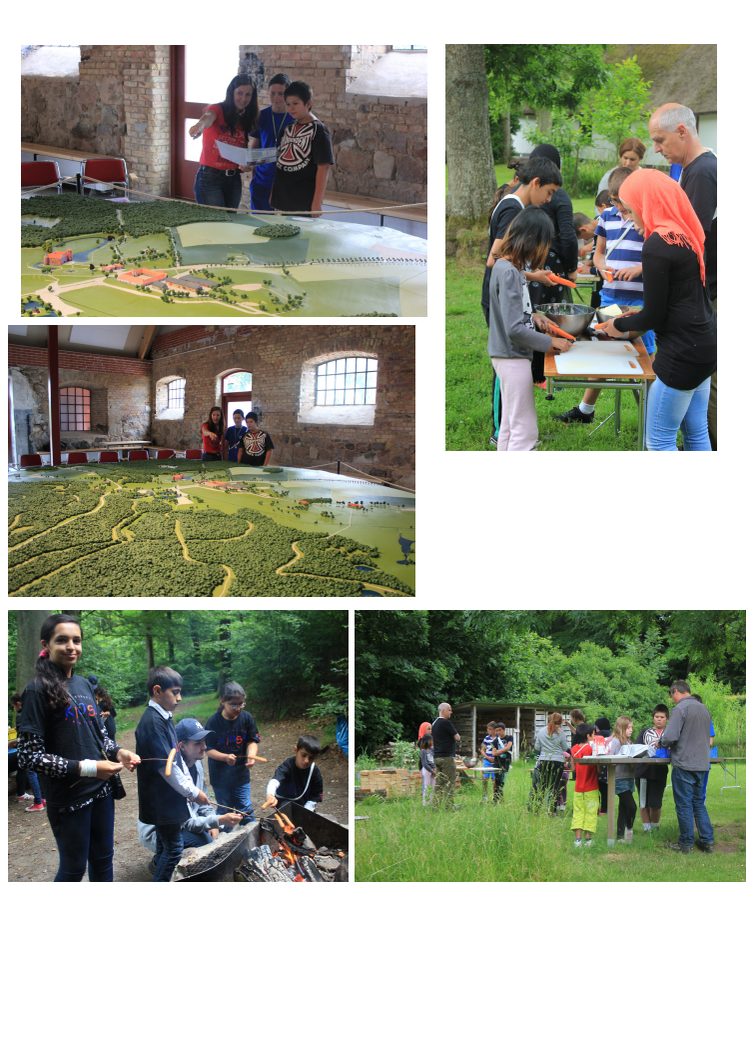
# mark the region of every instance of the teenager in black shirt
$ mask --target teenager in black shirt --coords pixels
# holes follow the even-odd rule
[[[42,650],[35,665],[37,676],[24,690],[22,716],[19,731],[19,765],[37,773],[46,802],[49,821],[60,855],[60,865],[54,882],[80,882],[88,866],[89,882],[113,882],[113,845],[114,805],[110,779],[125,767],[133,771],[140,761],[138,755],[118,746],[106,734],[90,683],[73,672],[82,652],[82,631],[76,620],[66,613],[48,617],[41,629]]]

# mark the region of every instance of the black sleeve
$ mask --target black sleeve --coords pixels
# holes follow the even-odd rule
[[[274,445],[271,438],[269,434],[265,432],[265,450],[274,450]]]
[[[308,794],[312,802],[321,802],[323,799],[323,779],[318,767],[315,767],[311,779]]]
[[[577,269],[578,259],[578,242],[573,221],[572,201],[567,193],[559,189],[550,203],[554,217],[555,227],[561,249],[562,260],[568,273],[572,273]]]
[[[278,781],[281,786],[284,780],[285,781],[289,779],[291,773],[290,768],[293,761],[291,756],[278,766],[273,776],[273,779]]]
[[[334,164],[334,160],[332,142],[330,134],[326,126],[319,122],[317,125],[312,145],[312,161],[317,165]]]
[[[254,717],[249,713],[244,712],[245,716],[245,720],[244,731],[247,735],[247,740],[250,742],[254,742],[259,743],[261,739],[258,730]]]
[[[627,318],[615,318],[614,327],[620,332],[653,330],[660,329],[665,319],[668,302],[671,259],[664,242],[658,233],[654,232],[644,243],[641,254],[641,261],[643,268],[643,309]]]
[[[682,188],[685,192],[706,234],[710,231],[717,206],[717,174],[714,166],[707,166],[693,176],[690,181],[682,180]]]
[[[520,204],[513,199],[509,199],[503,208],[497,207],[494,226],[495,232],[492,241],[504,238],[508,228],[513,219],[518,213],[522,211]],[[491,234],[493,225],[491,223]]]

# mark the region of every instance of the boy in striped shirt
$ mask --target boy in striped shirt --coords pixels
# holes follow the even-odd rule
[[[612,207],[603,211],[599,218],[595,233],[597,237],[593,263],[599,273],[603,269],[614,271],[614,280],[605,282],[600,294],[602,309],[616,303],[621,306],[643,306],[643,290],[641,254],[644,237],[636,231],[630,219],[624,217],[619,211],[621,186],[632,171],[620,165],[609,176],[609,193]],[[589,424],[594,420],[595,404],[601,390],[596,388],[587,388],[580,404],[568,411],[553,418],[566,424],[577,423]],[[642,338],[645,347],[651,358],[655,353],[654,332],[648,331]]]

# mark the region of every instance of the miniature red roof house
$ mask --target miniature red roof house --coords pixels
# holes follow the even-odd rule
[[[72,261],[72,249],[44,254],[44,265],[60,265]]]
[[[176,475],[172,475],[172,481],[181,480],[185,479],[185,475],[183,474],[174,474]]]
[[[107,265],[103,266],[101,270],[106,273],[110,273],[114,271],[124,270],[124,265],[120,263],[114,263],[116,264]]]
[[[138,268],[117,275],[118,281],[137,286],[144,286],[157,281],[161,281],[167,278],[167,273],[164,271]]]

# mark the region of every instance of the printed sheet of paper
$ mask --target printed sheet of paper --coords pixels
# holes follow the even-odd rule
[[[239,165],[261,164],[268,162],[275,162],[277,158],[277,148],[251,149],[243,148],[216,140],[217,147],[222,157]]]
[[[636,358],[628,354],[626,359],[619,355],[604,355],[600,353],[583,353],[567,352],[555,357],[556,367],[559,374],[606,377],[612,377],[632,375],[642,375],[643,371]]]

